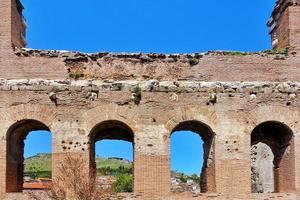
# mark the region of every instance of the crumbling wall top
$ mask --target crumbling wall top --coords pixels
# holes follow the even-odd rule
[[[267,25],[269,28],[270,32],[271,32],[275,29],[277,25],[276,22],[281,16],[286,9],[290,6],[300,6],[300,0],[278,0],[276,3],[276,4],[270,18],[267,23]]]

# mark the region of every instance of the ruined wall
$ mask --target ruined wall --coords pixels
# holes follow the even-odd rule
[[[1,146],[0,157],[5,161],[6,132],[10,126],[20,119],[34,119],[42,122],[49,127],[53,135],[54,167],[61,160],[65,153],[70,152],[75,155],[82,156],[89,160],[89,148],[88,144],[90,131],[101,122],[109,120],[118,120],[128,125],[134,131],[134,186],[134,190],[138,197],[145,199],[142,195],[150,196],[150,200],[156,196],[165,199],[204,199],[208,198],[223,199],[229,197],[233,199],[263,199],[267,197],[273,197],[285,199],[296,199],[295,196],[298,192],[300,181],[299,171],[300,167],[298,149],[300,141],[299,132],[299,112],[300,102],[298,98],[300,90],[300,82],[209,82],[187,81],[126,81],[68,80],[18,79],[20,80],[1,80],[0,87],[1,116],[0,114]],[[199,194],[174,194],[170,192],[170,160],[169,137],[172,131],[180,123],[189,120],[196,120],[209,126],[215,132],[215,177],[216,189],[215,193]],[[256,126],[265,121],[276,121],[283,122],[293,130],[296,149],[295,151],[296,167],[294,181],[296,188],[292,194],[285,193],[271,194],[251,194],[251,167],[250,162],[251,146],[250,141],[251,133]],[[141,86],[142,98],[140,104],[136,106],[132,99],[132,88],[137,85]],[[6,166],[4,161],[1,165],[1,194],[5,193],[5,172]],[[215,93],[218,101],[212,105],[209,99],[210,93]],[[57,105],[48,97],[53,91],[57,96]],[[69,145],[69,141],[73,143],[79,142],[82,146]],[[8,199],[17,194],[7,194]],[[66,143],[68,148],[63,148]]]
[[[52,160],[53,178],[57,177],[57,167],[66,154],[86,159],[86,166],[82,168],[82,173],[91,173],[92,159],[91,131],[101,122],[109,123],[115,121],[125,124],[133,132],[134,154],[134,194],[128,194],[129,198],[146,199],[274,199],[300,199],[300,103],[299,99],[300,91],[299,16],[299,0],[278,1],[273,16],[277,24],[276,34],[280,36],[278,43],[281,50],[272,50],[254,53],[212,51],[204,53],[186,54],[119,54],[103,53],[87,54],[76,52],[37,50],[14,48],[22,45],[18,39],[18,32],[22,31],[25,25],[16,11],[15,1],[7,0],[0,0],[0,146],[0,199],[26,199],[25,193],[17,193],[12,189],[19,177],[22,156],[13,157],[11,153],[18,154],[20,150],[11,151],[8,147],[19,145],[20,135],[35,128],[27,120],[34,120],[52,133]],[[171,192],[170,171],[170,135],[180,123],[193,120],[208,128],[214,135],[212,148],[209,153],[209,166],[206,170],[208,193],[187,193],[176,194]],[[251,173],[251,136],[254,129],[266,121],[287,126],[293,134],[293,139],[278,149],[287,149],[283,155],[281,168],[274,171],[276,178],[276,193],[252,193],[253,173]],[[137,99],[137,94],[133,92],[136,87],[141,88],[141,96]],[[25,127],[14,129],[21,121]],[[278,13],[282,14],[280,18],[276,18]]]
[[[300,27],[299,25],[300,21],[300,12],[299,8],[300,2],[299,0],[278,0],[270,18],[267,24],[269,28],[272,39],[272,45],[274,49],[283,49],[287,48],[294,49],[300,49],[299,37]]]
[[[12,79],[23,78],[33,78],[60,79],[73,77],[106,80],[104,79],[121,80],[147,80],[151,79],[164,80],[186,80],[209,81],[282,81],[288,80],[297,82],[299,73],[296,64],[300,56],[292,50],[288,56],[285,52],[263,52],[253,53],[229,52],[211,52],[200,54],[182,55],[146,54],[112,54],[108,53],[90,54],[84,54],[76,52],[41,51],[33,50],[19,50],[2,59],[3,64],[0,67],[2,78]]]

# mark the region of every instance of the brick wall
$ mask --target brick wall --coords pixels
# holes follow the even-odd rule
[[[53,177],[57,177],[59,164],[67,154],[86,159],[86,165],[81,173],[91,174],[93,158],[92,148],[89,144],[91,131],[98,123],[113,120],[119,121],[127,125],[134,133],[134,192],[137,199],[263,199],[271,198],[282,199],[298,199],[300,194],[300,161],[299,152],[300,114],[299,51],[296,47],[287,54],[278,54],[270,52],[247,53],[227,52],[209,52],[202,54],[174,55],[152,54],[112,54],[108,53],[88,54],[69,52],[12,49],[11,40],[18,46],[23,46],[18,39],[18,33],[22,30],[21,17],[10,0],[0,0],[0,90],[0,196],[9,199],[27,199],[23,194],[10,194],[5,191],[11,185],[16,185],[19,164],[9,159],[7,148],[11,138],[7,137],[9,127],[19,121],[25,119],[34,119],[44,124],[51,130],[53,138]],[[214,139],[212,164],[206,169],[208,194],[175,194],[170,192],[170,135],[177,125],[190,120],[205,124],[215,135]],[[291,143],[289,152],[284,155],[282,168],[278,173],[279,193],[269,194],[251,194],[251,170],[250,159],[251,133],[255,127],[264,122],[274,120],[285,124],[293,131],[295,146]],[[278,38],[278,47],[285,48],[288,44],[297,47],[299,43],[299,6],[288,7],[280,19],[276,32]],[[136,106],[132,100],[132,88],[138,85],[142,88],[142,98],[140,104]],[[73,145],[63,148],[66,141],[83,144],[80,148]],[[48,96],[53,91],[57,95],[56,104]],[[213,105],[209,99],[211,94],[216,95],[217,100]],[[79,76],[79,80],[74,80],[74,75]],[[286,179],[289,184],[283,184]],[[17,190],[11,188],[8,192]],[[194,58],[197,62],[191,63]]]
[[[142,100],[139,106],[135,105],[130,101],[131,93],[125,87],[120,91],[102,91],[106,88],[99,89],[99,95],[95,100],[86,99],[85,90],[90,91],[81,80],[76,82],[77,88],[62,85],[56,89],[59,100],[57,107],[51,101],[48,95],[51,88],[43,83],[37,84],[32,82],[32,87],[20,79],[19,82],[8,81],[11,87],[0,83],[0,101],[2,106],[0,110],[0,143],[1,149],[0,156],[5,165],[0,164],[1,190],[1,194],[5,193],[5,180],[12,181],[14,177],[6,176],[6,167],[13,168],[12,164],[6,165],[6,138],[7,129],[19,119],[35,119],[44,123],[51,130],[53,137],[53,176],[56,176],[56,168],[67,153],[84,157],[87,161],[87,166],[83,172],[89,174],[89,148],[76,148],[72,145],[65,149],[62,145],[70,142],[74,143],[78,142],[83,144],[89,142],[89,134],[96,125],[107,120],[116,120],[128,125],[134,131],[134,192],[140,197],[146,194],[149,198],[180,199],[184,195],[184,199],[200,199],[212,197],[216,199],[223,199],[228,196],[244,199],[273,197],[275,195],[293,199],[298,192],[298,187],[292,190],[286,191],[283,186],[281,192],[290,192],[290,197],[287,193],[269,194],[251,194],[250,141],[251,133],[255,127],[263,122],[275,120],[283,122],[292,129],[297,138],[300,129],[299,122],[300,103],[298,98],[291,100],[289,94],[293,90],[297,97],[300,91],[292,83],[284,87],[274,84],[243,83],[244,85],[235,90],[236,86],[226,87],[215,86],[224,89],[216,90],[218,99],[216,105],[207,105],[207,100],[209,93],[213,87],[199,89],[195,88],[186,93],[181,89],[181,93],[177,93],[178,99],[172,99],[172,92],[164,91],[144,91],[149,87],[144,87],[142,91]],[[215,173],[209,173],[211,177],[215,176],[216,190],[207,194],[176,194],[170,193],[170,161],[169,136],[177,125],[190,120],[196,120],[210,127],[215,134]],[[300,167],[296,157],[288,160],[295,163],[295,169],[288,166],[284,169],[285,174],[279,176],[280,180],[285,178],[288,174],[292,184],[299,185],[300,175],[296,169]],[[251,92],[256,91],[256,99],[250,98]],[[291,101],[290,106],[285,103]],[[207,85],[203,81],[201,85]],[[296,147],[294,156],[298,150]]]

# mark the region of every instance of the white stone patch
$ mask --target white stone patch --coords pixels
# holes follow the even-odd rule
[[[135,146],[136,150],[141,153],[151,155],[168,155],[168,145],[167,141],[164,140],[164,136],[166,136],[168,131],[167,130],[164,125],[137,125],[136,130],[138,130],[136,133]]]
[[[59,80],[37,79],[0,79],[0,90],[5,91],[14,89],[15,90],[20,90],[35,91],[36,89],[41,90],[48,90],[52,87],[59,91],[62,91],[68,88],[76,87],[80,91],[88,88],[99,91],[130,91],[138,85],[142,91],[163,92],[173,92],[177,93],[188,92],[204,92],[229,93],[253,92],[255,93],[268,93],[273,92],[290,94],[291,99],[295,98],[300,91],[300,82],[212,82],[190,81],[169,81],[147,80],[143,81],[127,80],[122,81],[106,80],[75,80],[65,79]],[[251,100],[255,99],[255,95],[251,94],[250,96]],[[47,87],[40,87],[45,86]]]

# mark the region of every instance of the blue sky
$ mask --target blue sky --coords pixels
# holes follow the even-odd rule
[[[22,0],[25,8],[24,14],[27,19],[28,27],[27,37],[28,47],[43,49],[53,49],[76,50],[87,52],[105,51],[120,52],[163,52],[167,53],[182,52],[201,52],[209,50],[229,50],[256,51],[270,48],[270,41],[265,23],[270,15],[276,0],[219,0],[215,1],[201,0],[83,0]]]
[[[257,51],[271,48],[266,22],[271,14],[276,0],[220,0],[214,1],[200,0],[78,0],[22,0],[25,8],[24,14],[27,20],[28,27],[27,32],[28,48],[45,49],[74,50],[86,52],[108,51],[115,52],[145,52],[176,53],[201,52],[209,50],[226,50]],[[202,163],[202,145],[198,136],[186,132],[173,135],[171,143],[172,161],[172,169],[188,173],[199,173]],[[105,141],[97,144],[95,154],[106,157],[115,156],[132,160],[132,145],[128,143]],[[45,133],[35,134],[28,135],[25,148],[25,157],[41,152],[51,152],[51,135]]]

